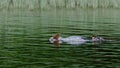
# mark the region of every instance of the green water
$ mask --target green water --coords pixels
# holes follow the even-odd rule
[[[98,9],[94,10],[88,9],[89,10],[86,9],[82,10],[59,10],[39,11],[5,11],[1,11],[0,14],[0,64],[0,68],[120,68],[120,39],[120,10],[106,9]],[[115,40],[115,42],[109,42],[101,44],[98,46],[93,46],[92,43],[88,43],[80,45],[74,45],[64,44],[66,43],[61,44],[60,48],[55,48],[54,45],[49,42],[49,38],[57,33],[59,33],[64,37],[66,37],[74,35],[78,35],[83,36],[90,37],[93,35],[91,34],[96,34],[105,38]]]

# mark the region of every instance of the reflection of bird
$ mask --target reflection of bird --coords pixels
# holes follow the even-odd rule
[[[59,47],[60,43],[65,42],[68,44],[82,44],[88,41],[96,42],[97,41],[102,41],[105,40],[101,37],[97,37],[96,35],[93,35],[92,39],[87,39],[86,37],[80,36],[70,36],[66,38],[63,38],[59,35],[61,34],[56,34],[55,36],[50,38],[49,40],[50,42],[55,44],[55,46]]]

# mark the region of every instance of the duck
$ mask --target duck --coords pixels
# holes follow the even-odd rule
[[[93,34],[92,39],[91,41],[95,42],[100,41],[98,42],[105,41],[105,39],[96,35],[94,35]]]
[[[56,36],[50,37],[49,41],[51,42],[49,43],[54,43],[55,45],[55,46],[59,47],[61,43],[65,42],[65,43],[69,44],[80,45],[78,44],[83,44],[87,42],[94,42],[103,41],[104,39],[103,38],[96,35],[94,35],[93,34],[92,39],[89,39],[83,36],[70,36],[65,38],[61,37],[59,33],[58,34],[54,35]]]

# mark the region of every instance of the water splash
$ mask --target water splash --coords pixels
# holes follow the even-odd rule
[[[56,8],[54,9],[58,8],[56,9],[61,8],[69,8],[67,9],[72,8],[120,8],[120,0],[0,0],[0,9],[9,8],[9,9],[14,8],[22,8],[27,9],[25,8],[30,9],[47,9]]]

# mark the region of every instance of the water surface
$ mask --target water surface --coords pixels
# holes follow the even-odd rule
[[[120,41],[119,43],[120,37],[120,10],[116,9],[115,10],[111,9],[93,9],[95,10],[87,9],[83,9],[79,10],[59,10],[39,11],[5,11],[1,11],[0,14],[0,61],[0,67],[3,68],[30,68],[28,67],[35,68],[63,68],[91,68],[95,68],[99,66],[101,68],[107,68],[105,67],[112,68],[119,68],[120,66],[120,45],[119,47]],[[49,38],[57,33],[60,33],[63,37],[67,37],[69,36],[76,35],[90,37],[94,34],[96,34],[105,38],[115,40],[115,42],[109,42],[101,44],[97,46],[93,46],[93,44],[92,43],[88,43],[80,45],[74,45],[64,44],[66,43],[61,44],[60,48],[55,48],[54,45],[49,42]]]

